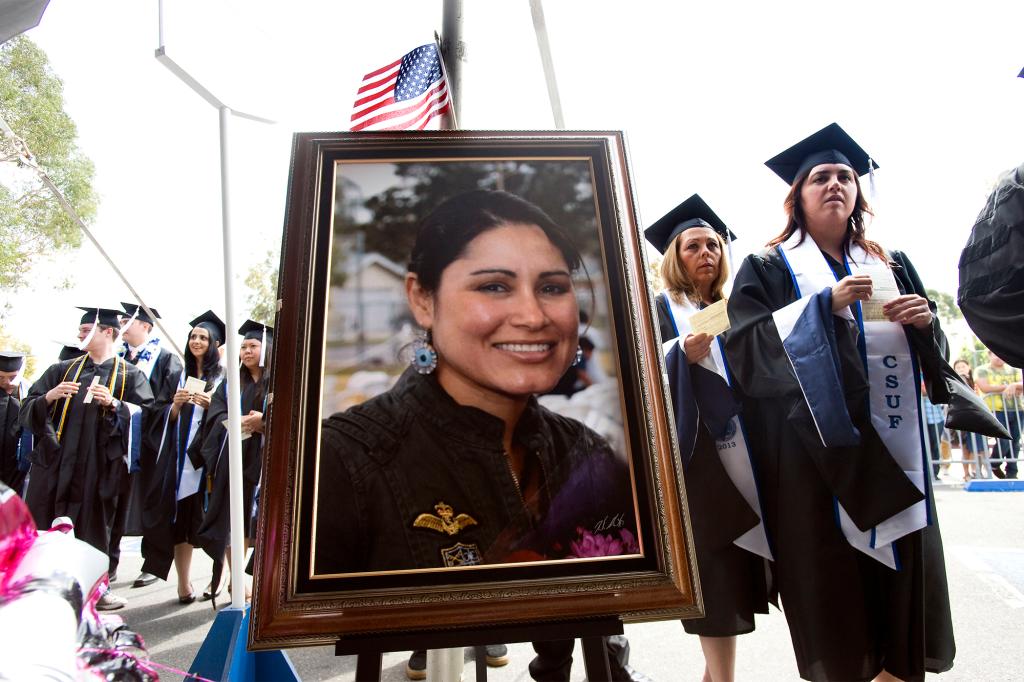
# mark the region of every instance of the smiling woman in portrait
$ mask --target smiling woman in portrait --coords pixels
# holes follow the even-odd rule
[[[549,391],[577,359],[579,310],[573,281],[583,262],[564,232],[542,210],[517,196],[501,191],[475,190],[447,199],[420,224],[405,283],[410,310],[424,334],[413,344],[411,365],[389,391],[323,421],[318,467],[314,567],[316,575],[371,571],[390,571],[635,554],[639,552],[631,481],[627,465],[598,434],[574,419],[563,417],[539,405],[535,396]]]

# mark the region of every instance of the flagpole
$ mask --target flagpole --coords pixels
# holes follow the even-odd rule
[[[449,99],[452,123],[448,128],[458,129],[460,118],[462,64],[465,60],[466,45],[463,39],[463,0],[444,0],[443,6],[442,33],[440,43],[442,59],[442,67],[446,74],[448,81]]]
[[[463,0],[443,0],[442,36],[439,42],[443,77],[447,78],[449,105],[449,115],[441,118],[442,129],[458,129],[460,118],[462,64],[465,60],[466,45],[463,39]],[[462,647],[427,651],[427,679],[442,682],[457,682],[462,679],[464,657]]]

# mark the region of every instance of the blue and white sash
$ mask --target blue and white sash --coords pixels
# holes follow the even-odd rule
[[[733,415],[725,431],[725,437],[716,440],[716,447],[720,459],[730,479],[759,519],[758,524],[733,541],[735,545],[771,561],[773,557],[767,537],[752,459],[747,443],[742,418],[738,415]],[[663,350],[666,355],[678,344],[679,352],[683,352],[683,341],[691,332],[690,317],[700,310],[687,299],[681,305],[664,293],[678,337],[664,343]],[[717,336],[711,346],[711,352],[698,362],[701,367],[718,376],[731,388],[731,381],[722,348],[721,338]],[[694,442],[679,444],[692,450]]]
[[[149,380],[158,358],[162,350],[159,337],[151,334],[139,350],[135,364],[136,368],[140,370],[146,377]],[[131,350],[127,342],[124,342],[119,355],[129,361]]]
[[[821,318],[831,312],[831,288],[838,280],[815,242],[809,236],[800,243],[800,234],[796,233],[777,248],[790,270],[800,299],[773,313],[775,324],[825,447],[858,445],[860,437],[846,410],[834,338]],[[870,385],[869,400],[871,423],[889,453],[917,488],[927,496],[925,477],[928,469],[923,443],[922,416],[919,407],[918,389],[920,382],[916,360],[901,324],[888,321],[863,321],[858,302],[856,318],[847,307],[834,314],[856,322],[860,327],[864,344],[860,349]],[[844,535],[852,546],[892,568],[898,567],[892,542],[929,524],[926,498],[867,531],[860,531],[837,500],[839,522]],[[851,275],[886,266],[881,260],[852,244],[847,268]]]
[[[178,442],[177,463],[176,500],[181,500],[199,491],[202,483],[202,468],[196,470],[186,452],[198,433],[200,428],[205,409],[198,405],[193,405],[192,415],[184,443]],[[169,426],[171,407],[170,404],[166,409],[163,430],[157,456],[158,462],[163,451]],[[182,369],[177,388],[184,388],[187,378],[186,370]],[[224,377],[223,372],[214,383],[214,391]]]

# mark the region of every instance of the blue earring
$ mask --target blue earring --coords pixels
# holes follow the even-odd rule
[[[423,336],[417,337],[412,343],[412,356],[410,364],[419,373],[424,375],[432,373],[437,366],[437,353],[429,341],[429,332]]]
[[[583,359],[583,353],[582,348],[578,345],[574,359],[571,366],[578,366],[582,363]]]

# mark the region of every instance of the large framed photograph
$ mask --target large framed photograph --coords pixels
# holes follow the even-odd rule
[[[616,618],[626,622],[699,616],[701,608],[678,454],[665,404],[665,380],[621,132],[512,132],[444,131],[424,133],[299,133],[294,139],[275,338],[273,393],[262,483],[250,649],[326,644],[364,635]]]

